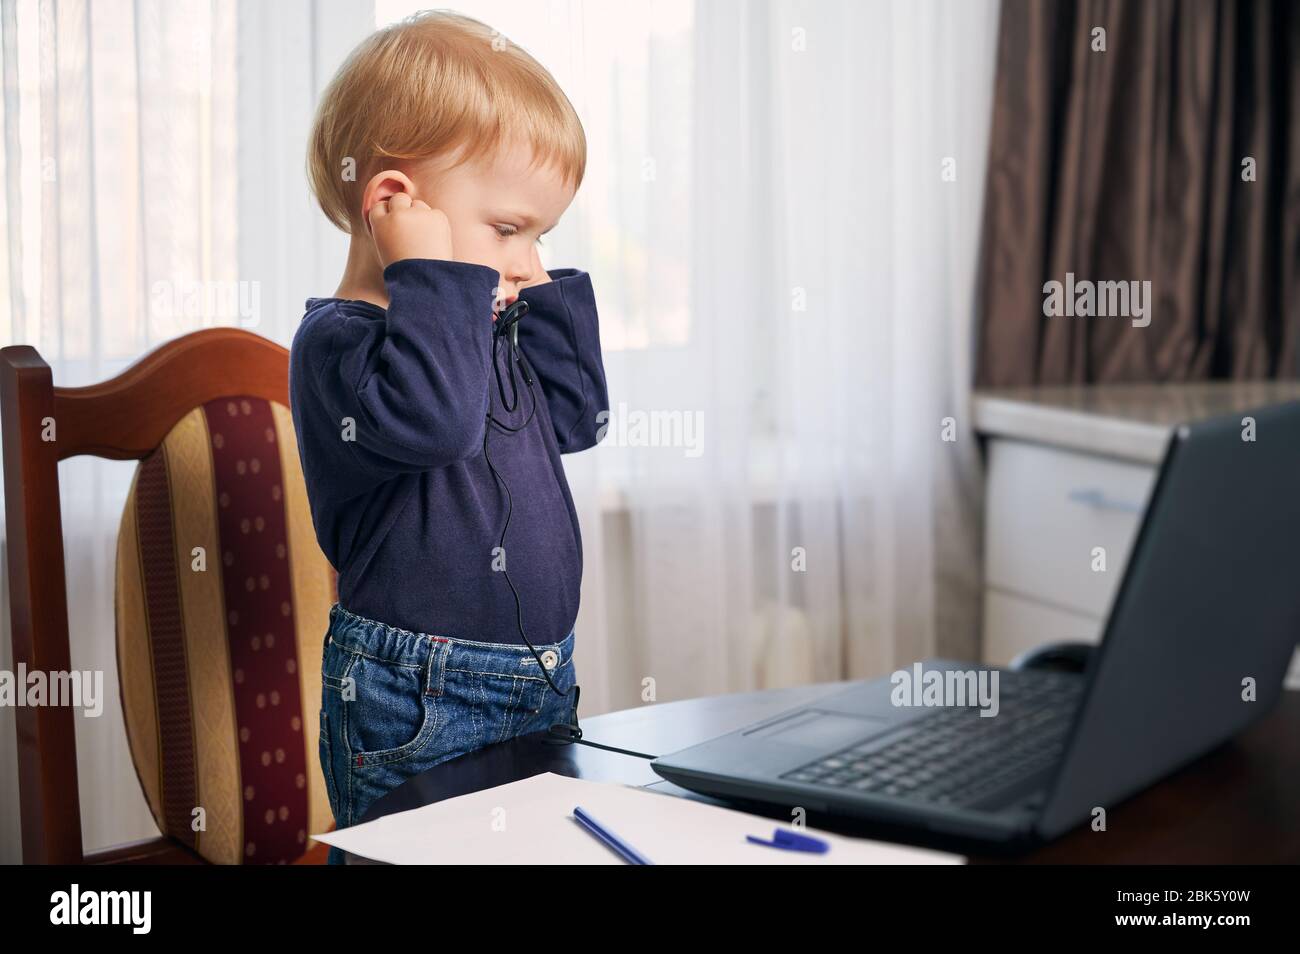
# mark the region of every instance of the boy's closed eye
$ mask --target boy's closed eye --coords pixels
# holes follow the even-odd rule
[[[498,224],[493,226],[500,236],[504,238],[512,237],[517,234],[519,230],[516,226],[508,224]],[[535,241],[540,245],[544,244],[540,235]]]

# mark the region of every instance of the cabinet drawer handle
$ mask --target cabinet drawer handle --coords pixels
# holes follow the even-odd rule
[[[1071,490],[1068,494],[1068,499],[1073,502],[1082,504],[1099,509],[1136,514],[1142,513],[1143,505],[1107,496],[1105,492],[1096,488]]]

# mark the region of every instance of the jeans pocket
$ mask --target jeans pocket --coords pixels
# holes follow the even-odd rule
[[[436,699],[426,692],[426,667],[383,660],[356,653],[341,682],[344,726],[342,734],[349,748],[349,754],[356,765],[390,762],[408,757],[427,742],[436,722]]]
[[[338,825],[338,820],[342,817],[332,758],[332,744],[328,714],[323,704],[320,713],[319,758],[323,775],[327,786],[327,792],[332,812]]]

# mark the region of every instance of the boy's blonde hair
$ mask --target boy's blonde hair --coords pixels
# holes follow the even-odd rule
[[[527,53],[479,21],[450,11],[434,10],[420,13],[373,33],[350,54],[323,94],[310,135],[307,168],[312,189],[327,218],[346,233],[360,224],[361,191],[370,177],[381,169],[383,158],[414,160],[452,156],[458,148],[465,147],[456,164],[489,158],[511,137],[532,146],[534,165],[555,164],[576,192],[585,173],[586,145],[584,130],[571,103],[550,74]]]

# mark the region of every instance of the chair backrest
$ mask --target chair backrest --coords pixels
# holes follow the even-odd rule
[[[163,837],[86,856],[82,851],[78,790],[72,708],[17,707],[23,861],[59,863],[128,860],[282,863],[294,861],[308,849],[307,835],[330,827],[331,816],[318,756],[321,649],[336,588],[335,573],[316,544],[288,401],[288,351],[242,329],[218,328],[185,335],[158,348],[114,379],[86,388],[54,388],[49,367],[30,346],[0,349],[0,381],[14,663],[31,671],[70,672],[67,609],[57,462],[81,454],[139,461],[123,513],[118,539],[115,590],[116,648],[127,737],[143,791]]]

